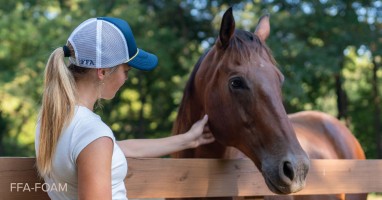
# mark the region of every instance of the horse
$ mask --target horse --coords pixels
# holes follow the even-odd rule
[[[219,35],[214,45],[200,57],[192,72],[184,90],[183,96],[172,131],[173,135],[184,133],[199,119],[206,113],[209,117],[208,126],[215,138],[215,142],[192,149],[184,150],[171,156],[177,158],[249,158],[261,172],[268,187],[272,192],[282,195],[265,197],[267,199],[324,199],[337,198],[337,196],[295,196],[285,195],[297,192],[303,189],[310,164],[310,158],[329,158],[364,159],[365,157],[361,147],[349,130],[336,119],[320,112],[309,111],[288,115],[285,110],[282,101],[281,87],[285,78],[276,66],[276,62],[265,42],[270,33],[269,15],[265,15],[260,18],[254,33],[236,29],[231,7],[223,15]],[[366,199],[365,195],[361,196],[357,199]]]

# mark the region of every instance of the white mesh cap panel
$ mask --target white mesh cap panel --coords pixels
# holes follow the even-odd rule
[[[70,57],[70,61],[74,64],[78,66],[92,68],[106,68],[113,67],[122,63],[127,62],[129,58],[128,51],[125,39],[121,31],[112,24],[106,21],[93,18],[86,21],[77,28],[72,34],[69,39],[69,41],[72,45],[76,53],[76,60]]]
[[[103,25],[102,26],[102,30],[101,34],[102,40],[101,50],[102,52],[101,65],[103,68],[112,67],[127,62],[129,58],[128,55],[128,51],[125,39],[121,31],[112,24],[108,22],[104,21],[102,21]]]
[[[95,50],[96,48],[96,43],[97,39],[96,34],[96,28],[97,24],[96,19],[86,21],[89,23],[84,23],[80,26],[74,31],[69,39],[76,53],[76,60],[72,59],[71,60],[72,63],[79,66],[92,68],[97,67],[96,65],[96,57],[97,55]]]

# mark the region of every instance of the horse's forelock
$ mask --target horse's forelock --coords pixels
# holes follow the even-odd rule
[[[255,52],[258,55],[270,61],[273,65],[277,66],[277,63],[274,58],[271,51],[265,43],[261,41],[259,37],[256,35],[250,32],[241,30],[236,30],[231,42],[230,45],[227,50],[231,51],[230,52],[230,56],[234,58],[238,58],[240,60],[248,60],[251,55]],[[265,55],[264,53],[265,50]]]

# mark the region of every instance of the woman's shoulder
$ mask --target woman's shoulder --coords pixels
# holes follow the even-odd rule
[[[91,133],[92,135],[97,134],[95,135],[101,134],[107,136],[113,136],[112,132],[109,126],[106,125],[102,120],[99,115],[98,115],[94,113],[90,110],[84,107],[80,106],[78,106],[76,110],[70,126],[72,126],[73,130],[75,133],[75,135],[89,134]]]
[[[79,106],[76,110],[73,118],[71,123],[67,129],[68,133],[66,138],[68,138],[70,142],[69,146],[71,150],[71,154],[73,162],[76,162],[78,156],[83,149],[91,143],[97,139],[103,137],[107,137],[111,139],[115,142],[115,138],[113,134],[111,129],[102,121],[100,117],[87,108]]]

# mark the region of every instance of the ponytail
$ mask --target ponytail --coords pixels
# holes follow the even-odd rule
[[[52,168],[52,162],[55,152],[57,143],[62,131],[69,123],[74,113],[76,98],[75,81],[73,75],[64,62],[64,52],[62,47],[55,50],[50,56],[45,69],[44,91],[42,101],[42,105],[40,113],[40,134],[37,158],[37,166],[40,176],[50,176]]]

